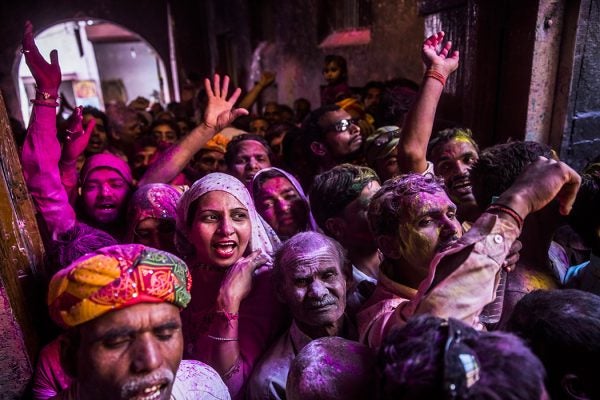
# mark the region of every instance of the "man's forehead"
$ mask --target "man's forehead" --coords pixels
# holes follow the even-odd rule
[[[471,153],[477,156],[477,151],[475,147],[470,140],[470,139],[464,136],[458,136],[450,140],[435,147],[432,153],[433,158],[439,161],[456,157],[460,156],[467,153]]]
[[[96,180],[94,181],[104,180],[119,179],[123,179],[121,175],[115,170],[111,168],[107,167],[101,167],[95,169],[89,173],[87,181]]]
[[[330,111],[322,115],[319,119],[319,125],[323,128],[329,127],[330,125],[334,124],[339,121],[345,119],[350,119],[351,117],[349,113],[342,109]]]
[[[449,198],[444,190],[441,190],[433,193],[423,192],[409,196],[404,199],[404,207],[405,212],[403,213],[407,218],[404,220],[410,220],[416,217],[424,216],[428,214],[438,212],[450,208],[455,208],[454,203]]]
[[[117,328],[131,331],[146,330],[155,328],[171,322],[180,323],[179,308],[171,303],[163,302],[161,303],[142,303],[109,312],[83,325],[84,332],[88,332],[92,335],[101,335]]]

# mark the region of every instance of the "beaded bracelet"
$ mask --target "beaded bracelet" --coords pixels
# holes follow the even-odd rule
[[[443,86],[445,86],[446,81],[446,77],[442,74],[434,70],[428,69],[430,70],[427,70],[424,76],[425,78],[429,77],[439,81],[442,85]]]
[[[508,206],[501,204],[495,203],[490,205],[487,209],[488,213],[490,211],[499,211],[503,212],[507,214],[513,218],[517,224],[519,229],[522,229],[524,221],[523,219],[515,210]]]
[[[240,340],[236,337],[237,338],[226,338],[209,335],[207,334],[206,336],[211,339],[222,342],[236,341]]]

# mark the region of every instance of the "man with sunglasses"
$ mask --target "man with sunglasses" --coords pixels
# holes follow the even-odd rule
[[[359,158],[361,154],[363,141],[360,129],[356,121],[352,119],[349,113],[338,106],[334,104],[321,107],[311,112],[303,124],[303,128],[306,134],[309,138],[308,142],[311,153],[316,160],[318,173],[326,171],[340,164],[350,162],[356,162]]]

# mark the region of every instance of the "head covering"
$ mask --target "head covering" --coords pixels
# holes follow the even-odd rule
[[[91,172],[100,168],[106,168],[111,169],[119,173],[122,177],[129,185],[133,185],[133,179],[130,167],[123,159],[111,153],[100,153],[87,158],[80,172],[80,184],[82,185],[85,183]]]
[[[188,218],[194,218],[189,215],[190,206],[203,195],[212,191],[222,191],[230,194],[236,198],[248,211],[252,230],[247,252],[251,252],[260,249],[269,254],[273,253],[280,241],[275,233],[256,211],[253,201],[248,191],[242,182],[233,176],[222,173],[212,173],[205,176],[194,183],[189,190],[184,193],[177,206],[176,225],[177,229],[176,236],[176,244],[178,249],[181,254],[189,254],[189,249],[191,245],[187,239],[189,235],[189,223]]]
[[[127,234],[125,238],[125,242],[129,243],[133,241],[134,231],[138,224],[145,219],[150,218],[175,220],[177,203],[181,196],[181,192],[171,185],[158,183],[156,184],[147,184],[137,189],[130,200],[127,218]]]
[[[393,153],[399,142],[399,137],[401,133],[401,129],[397,126],[384,126],[377,129],[374,134],[370,135],[366,140],[365,145],[365,157],[369,166],[374,166],[376,160],[382,159]]]
[[[49,285],[48,302],[51,317],[58,324],[66,328],[73,327],[94,319],[112,310],[116,310],[141,303],[157,303],[168,302],[184,309],[190,301],[191,277],[185,263],[172,254],[137,244],[130,244],[105,247],[81,257],[54,275]]]
[[[226,137],[222,133],[218,133],[212,137],[201,149],[204,150],[216,151],[225,154],[227,145],[231,139]]]
[[[253,190],[253,198],[256,198],[258,188],[255,184],[258,180],[260,175],[265,173],[269,171],[277,171],[282,175],[289,180],[305,203],[309,213],[308,216],[307,226],[302,228],[302,231],[308,231],[321,232],[314,218],[310,209],[310,202],[298,180],[294,176],[287,172],[279,168],[271,167],[260,170],[255,176],[254,175],[252,188]]]
[[[336,102],[339,107],[346,111],[351,115],[356,115],[358,118],[366,120],[371,125],[375,122],[371,115],[366,113],[365,108],[361,101],[353,97],[347,97],[340,101]]]

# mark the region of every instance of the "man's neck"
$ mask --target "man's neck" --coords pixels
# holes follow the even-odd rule
[[[318,326],[313,326],[305,324],[297,320],[294,321],[298,327],[301,331],[312,339],[316,339],[322,337],[339,336],[344,337],[345,321],[345,315],[342,315],[338,320],[331,324],[324,325]]]
[[[382,264],[381,269],[389,278],[395,282],[416,290],[426,276],[425,270],[420,268],[416,268],[413,266],[407,264],[405,260],[386,258]]]
[[[381,262],[381,258],[379,250],[376,248],[370,248],[368,249],[353,247],[351,248],[346,248],[348,251],[348,258],[353,265],[362,272],[370,277],[377,279],[379,274],[379,266]]]

